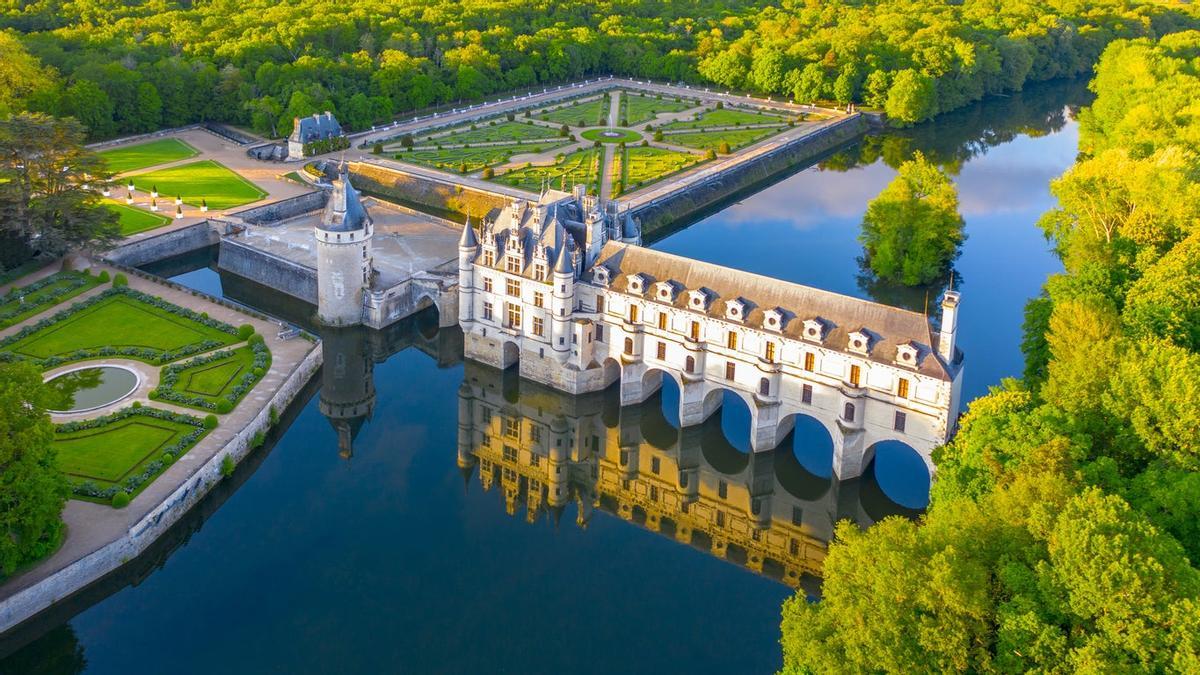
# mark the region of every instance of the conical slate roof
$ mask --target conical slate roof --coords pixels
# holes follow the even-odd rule
[[[460,248],[474,248],[478,246],[478,240],[475,231],[468,218],[465,224],[460,238],[459,245]]]
[[[363,229],[372,221],[361,202],[361,197],[350,181],[347,165],[343,162],[339,169],[339,177],[333,181],[333,191],[326,206],[320,225],[320,229],[332,232],[348,232]]]

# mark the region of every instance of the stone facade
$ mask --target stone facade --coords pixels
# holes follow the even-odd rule
[[[619,381],[622,405],[641,403],[661,387],[663,375],[675,379],[680,390],[680,422],[686,427],[700,424],[721,406],[722,392],[731,391],[746,401],[752,416],[751,446],[758,452],[773,449],[793,428],[797,414],[816,418],[827,428],[835,443],[834,470],[842,480],[860,475],[880,441],[899,440],[920,453],[932,473],[931,451],[952,436],[960,403],[962,356],[955,346],[958,293],[945,294],[941,330],[936,333],[925,315],[638,247],[637,232],[622,232],[622,240],[613,240],[617,230],[606,221],[580,227],[560,221],[544,195],[542,204],[512,206],[503,214],[490,214],[477,238],[473,227],[464,228],[459,257],[459,322],[463,331],[466,357],[503,369],[517,365],[521,376],[573,394],[597,391]]]
[[[370,285],[371,263],[371,241],[374,231],[372,220],[362,205],[358,194],[350,182],[347,168],[343,163],[338,178],[333,181],[333,191],[327,203],[321,222],[316,227],[317,265],[318,317],[322,323],[333,326],[356,325],[363,321],[364,296]]]
[[[300,117],[294,118],[294,128],[288,139],[288,158],[292,160],[299,160],[305,157],[304,149],[306,144],[316,141],[327,140],[344,136],[344,132],[331,112],[327,111],[322,114],[314,114],[308,117]]]

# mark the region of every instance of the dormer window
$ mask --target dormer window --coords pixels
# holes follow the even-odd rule
[[[483,255],[483,262],[484,266],[491,267],[495,264],[495,254],[494,250],[485,249]]]
[[[536,263],[534,267],[534,277],[536,281],[546,281],[546,265],[542,263]]]
[[[609,286],[611,280],[609,268],[602,266],[597,266],[594,271],[594,277],[596,282],[606,287]]]
[[[822,342],[825,335],[825,326],[823,322],[818,319],[809,319],[804,321],[803,338],[815,342]]]
[[[911,344],[902,344],[897,346],[896,362],[900,365],[913,368],[917,367],[917,359],[919,354],[918,349]]]
[[[849,334],[847,348],[851,351],[856,353],[865,354],[869,353],[870,343],[870,336],[860,329]]]
[[[784,322],[784,312],[778,308],[765,310],[764,315],[763,326],[769,330],[778,331],[782,330]]]
[[[739,299],[735,299],[728,302],[726,306],[726,318],[730,320],[739,322],[744,321],[746,310],[746,303]]]
[[[516,255],[508,255],[506,258],[506,272],[518,274],[521,272],[521,261]]]
[[[694,290],[688,292],[688,307],[695,311],[706,311],[708,306],[709,298],[708,294],[702,290]]]
[[[642,295],[645,292],[647,280],[642,274],[634,274],[629,277],[629,281],[628,288],[630,292],[638,295]]]

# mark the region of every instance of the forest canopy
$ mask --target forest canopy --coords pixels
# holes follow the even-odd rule
[[[488,94],[609,73],[718,86],[807,101],[857,102],[883,109],[898,123],[914,123],[990,95],[1018,90],[1027,82],[1087,74],[1107,43],[1117,38],[1152,37],[1196,25],[1187,6],[1148,1],[1096,0],[1091,2],[1006,0],[947,2],[939,0],[824,1],[696,0],[689,2],[602,2],[530,0],[368,0],[337,7],[319,0],[178,2],[75,2],[2,0],[0,8],[0,68],[0,113],[24,109],[78,117],[96,139],[204,121],[232,122],[272,136],[288,132],[293,117],[330,109],[354,131],[430,105],[481,99]]]

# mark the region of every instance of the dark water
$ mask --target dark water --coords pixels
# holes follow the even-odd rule
[[[138,383],[137,374],[123,367],[103,366],[73,370],[53,378],[46,383],[54,396],[49,408],[58,411],[82,411],[106,405],[125,396],[134,390]]]
[[[384,332],[326,331],[320,391],[293,406],[276,436],[154,551],[2,645],[5,654],[33,639],[0,663],[0,672],[295,672],[602,673],[661,672],[763,673],[779,667],[778,606],[796,587],[812,593],[825,541],[836,519],[852,518],[864,526],[890,513],[914,515],[928,485],[920,461],[903,449],[878,453],[875,469],[858,481],[830,482],[827,438],[801,423],[790,442],[770,453],[740,452],[748,413],[732,405],[701,428],[675,429],[670,387],[642,406],[620,409],[609,392],[574,399],[461,360],[461,333],[437,329],[436,317],[426,313]],[[667,250],[843,292],[921,307],[925,293],[873,287],[858,274],[857,224],[867,201],[883,187],[908,153],[917,148],[955,170],[970,238],[956,266],[956,287],[963,292],[961,343],[968,356],[965,392],[968,399],[1022,368],[1018,347],[1022,305],[1057,266],[1033,222],[1050,204],[1046,183],[1073,160],[1077,134],[1063,109],[1085,101],[1081,86],[1066,83],[999,100],[915,130],[870,139],[656,242]],[[152,272],[304,322],[310,310],[213,271],[201,256],[164,263]]]

